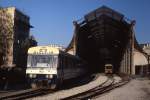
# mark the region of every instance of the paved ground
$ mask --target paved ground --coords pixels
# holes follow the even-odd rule
[[[105,93],[105,94],[99,96],[96,100],[150,100],[150,80],[142,78],[137,78],[139,79],[134,79],[128,83],[128,84],[124,86],[111,91],[109,93]]]

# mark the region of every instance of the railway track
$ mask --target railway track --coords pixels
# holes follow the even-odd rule
[[[17,90],[12,90],[6,91],[2,90],[4,91],[0,91],[0,93],[4,93],[15,92]]]
[[[64,100],[73,100],[88,99],[95,98],[99,96],[100,94],[104,93],[113,89],[121,86],[127,83],[128,81],[129,80],[125,80],[120,82],[115,83],[115,79],[111,77],[109,77],[104,83],[96,87],[84,92],[80,93],[77,94],[69,97],[63,98],[61,99]],[[5,93],[5,95],[0,96],[0,100],[17,100],[29,98],[42,95],[54,92],[54,91],[44,88],[38,88],[36,89],[29,89],[21,91],[15,92],[11,92]]]
[[[119,87],[126,84],[128,81],[123,81],[116,83],[115,84],[115,80],[113,78],[109,78],[106,80],[107,81],[102,84],[94,88],[89,90],[75,95],[61,99],[64,100],[83,100],[81,99],[85,100],[88,99],[95,98],[99,95],[106,92],[118,87]]]
[[[16,92],[8,93],[2,96],[0,96],[0,100],[19,100],[28,98],[37,96],[42,95],[53,92],[54,91],[44,88],[38,88],[36,89],[29,89],[21,91]]]

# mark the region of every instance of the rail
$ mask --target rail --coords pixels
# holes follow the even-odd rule
[[[128,80],[115,83],[115,79],[113,78],[108,78],[104,83],[94,88],[89,90],[75,95],[61,99],[62,100],[79,100],[84,99],[84,100],[92,98],[94,98],[99,95],[104,93],[113,89],[121,86],[124,85],[130,81]]]
[[[54,91],[44,88],[38,88],[36,89],[29,89],[21,91],[16,92],[8,93],[7,94],[0,97],[0,100],[19,100],[33,97],[37,96],[42,95],[53,92]]]

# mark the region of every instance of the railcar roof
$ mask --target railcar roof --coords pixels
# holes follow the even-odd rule
[[[29,54],[41,54],[39,53],[44,54],[42,53],[51,54],[59,54],[60,50],[59,48],[47,46],[35,46],[37,47],[33,47],[29,48],[28,53]]]
[[[105,64],[105,66],[112,66],[112,64]]]

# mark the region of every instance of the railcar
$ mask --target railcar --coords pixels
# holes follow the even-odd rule
[[[105,74],[113,74],[113,65],[111,64],[105,64]]]
[[[67,53],[59,49],[60,48],[45,46],[36,46],[38,47],[33,47],[28,50],[28,57],[26,73],[28,80],[28,81],[31,85],[32,88],[40,87],[42,86],[47,87],[51,87],[49,88],[54,89],[60,86],[63,82],[64,81],[70,79],[75,78],[85,73],[85,62],[78,57]]]

